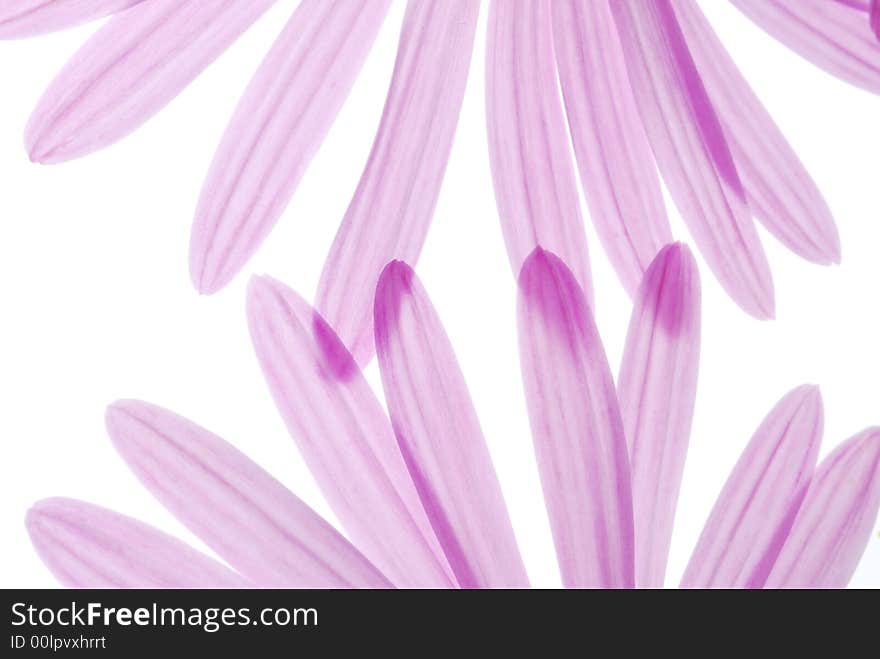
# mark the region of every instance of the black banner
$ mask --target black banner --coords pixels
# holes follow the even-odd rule
[[[721,603],[714,594],[665,591],[343,591],[286,590],[4,590],[3,595],[7,633],[0,656],[82,653],[119,657],[159,651],[181,656],[186,652],[232,652],[284,649],[287,656],[302,650],[317,650],[323,655],[334,650],[383,650],[418,656],[443,650],[469,651],[474,641],[488,642],[495,648],[541,648],[581,646],[583,651],[602,643],[640,644],[644,642],[677,643],[694,633],[703,636],[719,626],[727,648],[738,638],[729,634],[731,626],[742,631],[741,640],[791,631],[793,637],[804,633],[804,593],[727,593]],[[826,627],[837,614],[851,607],[813,607]],[[873,617],[876,607],[861,610]],[[846,619],[851,627],[856,621],[850,614]],[[833,597],[852,598],[841,592]]]

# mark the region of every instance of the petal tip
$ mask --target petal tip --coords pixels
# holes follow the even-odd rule
[[[395,259],[387,263],[380,275],[377,284],[377,290],[399,293],[401,285],[409,286],[415,274],[411,266],[404,261]]]
[[[241,267],[233,268],[228,264],[213,257],[209,252],[210,239],[202,234],[201,226],[198,219],[193,226],[190,241],[189,266],[190,278],[193,286],[200,295],[212,295],[220,291],[232,281],[238,273]]]
[[[125,454],[124,449],[135,440],[138,435],[135,431],[146,422],[147,417],[151,410],[151,406],[143,402],[131,399],[121,399],[110,404],[105,411],[105,427],[112,444],[120,453]]]
[[[405,262],[401,260],[392,260],[384,268],[379,277],[376,288],[374,304],[374,316],[375,336],[377,343],[384,341],[390,327],[396,325],[402,303],[405,296],[411,293],[415,274],[412,268]]]
[[[263,294],[272,290],[277,282],[271,277],[267,275],[253,275],[248,282],[246,297],[248,304],[255,302]]]
[[[247,312],[254,341],[261,333],[260,327],[286,314],[284,321],[310,327],[313,339],[319,354],[317,365],[322,376],[337,381],[348,381],[360,373],[360,368],[348,349],[323,317],[285,284],[267,275],[252,276],[248,284],[247,297]]]
[[[201,255],[197,256],[192,256],[190,262],[190,278],[193,286],[199,295],[210,296],[222,289],[228,283],[228,279],[211,275],[204,258]]]
[[[820,427],[823,422],[824,408],[824,403],[820,387],[815,384],[804,384],[793,390],[791,394],[797,401],[799,407],[805,414],[809,414],[812,419],[812,425]],[[816,441],[821,442],[821,431],[816,436]]]
[[[658,321],[669,330],[678,332],[685,326],[691,327],[699,314],[700,281],[697,264],[688,246],[680,242],[673,242],[661,248],[647,269],[640,287],[639,296],[648,303]]]
[[[554,288],[563,283],[569,286],[577,286],[580,290],[580,286],[575,279],[574,275],[563,260],[554,253],[538,245],[523,262],[518,278],[518,285],[522,293],[527,297],[532,297],[536,295],[540,295],[543,290],[543,282],[551,281],[555,283]]]
[[[29,121],[24,134],[24,146],[29,159],[32,163],[48,165],[57,164],[74,159],[81,154],[70,151],[63,145],[55,142],[52,134],[41,129],[42,120],[40,112],[36,111]]]
[[[63,513],[65,509],[70,507],[72,500],[61,497],[50,497],[36,502],[26,511],[24,524],[32,543],[36,544],[51,532],[51,528],[55,517],[54,513]]]
[[[765,321],[774,321],[776,318],[775,297],[772,292],[770,294],[762,299],[757,300],[758,307],[749,312],[758,320]]]

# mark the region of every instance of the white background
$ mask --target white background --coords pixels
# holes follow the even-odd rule
[[[215,297],[198,297],[190,286],[187,265],[189,226],[205,171],[239,94],[296,3],[283,0],[155,119],[121,143],[82,160],[51,167],[30,164],[21,143],[24,123],[47,83],[95,26],[26,41],[0,43],[0,310],[0,489],[1,587],[50,587],[56,583],[34,554],[21,522],[33,501],[56,495],[74,496],[112,507],[201,545],[147,494],[114,453],[103,427],[104,406],[118,397],[138,397],[173,409],[224,436],[262,464],[323,515],[333,519],[270,400],[251,349],[243,313],[245,286],[250,273],[272,273],[311,299],[325,257],[367,157],[391,74],[404,3],[395,3],[356,87],[278,226],[242,276]],[[827,196],[842,232],[843,266],[823,269],[797,259],[761,230],[775,277],[778,320],[758,323],[729,302],[702,262],[704,327],[699,393],[667,580],[676,585],[717,493],[757,424],[783,394],[805,381],[821,384],[826,408],[825,453],[848,436],[880,420],[880,309],[877,291],[880,284],[880,185],[880,99],[833,79],[776,43],[724,2],[702,2],[723,39]],[[483,92],[486,7],[484,5],[459,129],[433,223],[418,271],[446,324],[479,413],[533,585],[560,584],[540,493],[518,369],[514,287],[496,213],[487,155]],[[631,307],[589,226],[598,321],[613,368],[619,361]],[[853,585],[880,587],[880,539],[876,528]],[[689,240],[676,211],[669,207],[677,237]],[[375,363],[367,373],[380,392]]]

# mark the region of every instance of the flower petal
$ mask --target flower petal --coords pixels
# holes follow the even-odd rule
[[[879,40],[880,38],[880,0],[871,0],[870,10],[870,17],[869,17],[871,28]]]
[[[26,146],[32,161],[44,163],[56,163],[81,156],[108,146],[132,132],[164,107],[240,36],[276,0],[150,0],[112,17],[72,58],[48,88],[31,117],[25,132]]]
[[[389,583],[365,557],[332,527],[270,475],[225,441],[187,420],[159,407],[136,401],[120,401],[108,407],[107,428],[116,448],[145,487],[183,523],[236,569],[260,586],[285,587],[389,587]]]
[[[212,294],[227,284],[255,252],[283,212],[311,160],[332,125],[360,71],[387,13],[390,0],[304,0],[298,7],[248,87],[222,139],[203,188],[193,228],[190,255],[191,277],[198,291]]]
[[[447,0],[440,2],[408,2],[394,72],[381,121],[368,162],[323,269],[316,305],[361,365],[367,364],[374,354],[371,304],[379,276],[386,263],[395,258],[416,262],[431,221],[453,141],[468,74],[479,7],[479,0]]]
[[[89,588],[182,588],[243,587],[249,584],[244,578],[218,562],[171,536],[131,518],[85,502],[60,497],[37,502],[26,514],[26,527],[38,555],[61,583],[68,587]]]
[[[385,268],[378,283],[375,306],[375,330],[377,354],[388,406],[401,452],[440,542],[460,585],[465,588],[496,587],[528,587],[528,581],[494,469],[474,408],[448,338],[425,292],[408,265],[396,260]]]
[[[30,37],[60,30],[98,19],[111,14],[122,11],[143,0],[0,0],[0,39],[12,39]]]
[[[872,30],[864,9],[850,6],[846,3],[826,0],[729,0],[741,11],[762,29],[789,48],[831,74],[844,80],[874,93],[880,93],[880,44]]]
[[[277,406],[326,499],[353,541],[396,585],[408,587],[448,587],[454,585],[454,579],[404,463],[385,412],[347,350],[319,314],[289,288],[269,278],[253,279],[248,293],[248,317],[254,348]]]
[[[612,376],[589,307],[580,287],[564,263],[554,255],[539,248],[526,260],[519,278],[519,326],[521,365],[536,455],[562,577],[566,587],[633,587],[633,525],[629,467],[624,432]]]
[[[700,346],[700,283],[696,263],[687,247],[680,243],[664,247],[649,268],[637,294],[624,352],[617,389],[631,466],[635,547],[635,579],[637,587],[658,588],[663,586],[674,518],[687,451],[696,394]]]
[[[766,588],[842,588],[847,585],[869,541],[880,506],[880,428],[871,428],[852,438],[833,451],[821,464],[813,478],[787,539],[767,580]]]
[[[572,140],[580,171],[582,185],[594,225],[610,260],[626,289],[631,295],[635,293],[646,269],[660,249],[672,239],[656,166],[634,98],[614,20],[607,3],[590,0],[553,0],[552,5],[556,58]]]
[[[610,0],[621,40],[635,96],[658,164],[673,197],[697,244],[719,281],[729,294],[745,311],[758,318],[770,318],[774,315],[773,285],[766,258],[753,224],[736,168],[720,124],[693,61],[669,0]]]
[[[486,56],[486,106],[490,159],[499,215],[514,274],[519,273],[525,260],[538,245],[559,253],[571,266],[581,285],[592,301],[592,289],[586,239],[579,203],[575,176],[565,132],[565,121],[558,89],[549,1],[493,0],[490,6]]]
[[[684,588],[761,588],[779,553],[805,492],[814,468],[823,429],[822,399],[817,387],[803,386],[787,394],[764,419],[727,481],[702,532],[681,583]]]
[[[832,215],[821,193],[773,120],[742,75],[694,0],[674,0],[676,13],[698,70],[724,129],[750,208],[767,229],[791,250],[806,259],[821,264],[840,262],[840,240]]]

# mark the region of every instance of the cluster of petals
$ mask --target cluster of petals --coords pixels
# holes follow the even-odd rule
[[[538,245],[552,251],[566,262],[589,297],[591,282],[576,170],[600,241],[626,289],[633,295],[656,251],[673,240],[661,191],[661,176],[705,261],[731,298],[753,317],[770,318],[776,313],[772,276],[753,218],[795,253],[817,264],[832,264],[840,260],[840,243],[833,217],[817,186],[740,72],[694,0],[490,0],[485,64],[488,139],[498,210],[515,274]],[[200,195],[191,236],[190,271],[195,288],[211,294],[229,283],[255,253],[282,214],[345,101],[385,19],[391,0],[301,0],[244,92],[221,140]],[[315,303],[362,367],[374,354],[370,300],[383,266],[394,259],[415,265],[428,233],[452,145],[470,67],[480,0],[409,0],[403,20],[394,70],[372,149],[325,264]],[[50,84],[26,127],[26,146],[33,161],[54,164],[91,153],[123,138],[161,110],[278,0],[0,0],[0,38],[26,38],[110,15]],[[758,26],[826,71],[872,92],[880,92],[880,10],[875,0],[729,0]]]
[[[423,286],[407,263],[392,261],[383,269],[373,298],[372,318],[387,414],[348,349],[320,313],[286,285],[267,277],[255,278],[249,287],[247,314],[253,345],[275,404],[342,529],[336,529],[241,451],[200,426],[156,405],[128,400],[111,404],[106,417],[108,433],[119,454],[150,493],[217,555],[213,558],[142,522],[86,502],[57,498],[40,501],[28,513],[26,523],[37,553],[63,584],[82,587],[190,587],[525,588],[529,581],[488,448],[452,346]],[[619,374],[615,383],[586,296],[575,275],[559,257],[539,247],[526,259],[519,275],[518,323],[523,381],[538,468],[563,585],[567,587],[662,587],[678,494],[685,463],[696,390],[700,340],[700,285],[695,261],[685,245],[665,245],[648,267],[638,289]],[[880,429],[870,428],[841,444],[816,466],[824,426],[819,389],[804,385],[788,393],[766,416],[732,471],[703,530],[681,583],[682,587],[843,587],[848,583],[869,540],[880,502]]]

